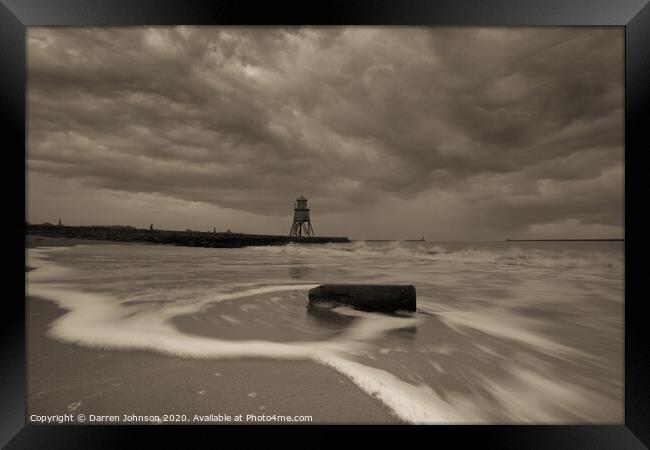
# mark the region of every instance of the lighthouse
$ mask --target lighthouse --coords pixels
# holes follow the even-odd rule
[[[294,215],[293,222],[290,233],[290,237],[311,237],[315,236],[310,220],[310,211],[307,205],[307,200],[301,192],[294,205]]]

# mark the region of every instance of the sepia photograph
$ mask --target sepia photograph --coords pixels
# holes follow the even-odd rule
[[[31,424],[98,425],[624,424],[625,163],[625,31],[623,27],[219,26],[32,27],[26,30],[26,282],[26,422]]]

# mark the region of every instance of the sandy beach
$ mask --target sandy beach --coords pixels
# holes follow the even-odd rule
[[[622,310],[622,244],[617,242],[573,243],[482,243],[360,242],[344,245],[225,248],[193,248],[165,245],[119,245],[83,240],[55,240],[30,236],[26,244],[40,247],[29,251],[27,299],[29,414],[85,416],[117,416],[117,423],[133,423],[124,414],[155,416],[180,415],[183,423],[233,423],[239,415],[242,423],[287,423],[289,415],[295,423],[334,424],[448,423],[620,423],[623,417]],[[339,306],[325,309],[308,307],[307,291],[320,283],[355,283],[361,280],[389,284],[411,281],[417,288],[417,313],[405,316],[365,312]]]
[[[303,424],[387,424],[400,422],[382,404],[357,388],[350,380],[331,369],[310,362],[262,360],[194,360],[141,352],[95,350],[58,342],[47,336],[48,326],[65,311],[45,300],[27,297],[27,373],[28,383],[27,420],[31,415],[84,414],[88,424],[92,415],[185,415],[191,420],[195,416],[212,416],[210,423],[235,424],[234,417],[241,414],[244,419],[241,423],[290,423],[285,422],[246,420],[246,415],[312,416],[312,420],[299,422]],[[68,240],[27,236],[28,247],[46,247],[105,243],[100,241]],[[231,420],[220,421],[219,414],[231,416]]]

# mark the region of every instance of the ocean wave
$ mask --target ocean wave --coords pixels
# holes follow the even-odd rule
[[[457,249],[447,248],[441,245],[406,243],[398,241],[390,241],[386,243],[369,243],[365,241],[356,241],[349,244],[294,245],[271,247],[252,247],[257,251],[273,255],[342,258],[358,260],[375,260],[373,259],[440,262],[455,264],[469,264],[550,268],[608,268],[619,271],[623,266],[623,256],[595,252],[588,253],[562,249],[525,248],[518,246],[508,246],[504,248],[481,248],[480,246]]]

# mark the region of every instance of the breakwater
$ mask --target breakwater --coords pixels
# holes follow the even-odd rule
[[[286,245],[290,243],[311,244],[336,243],[348,243],[351,241],[346,237],[294,237],[275,235],[265,235],[224,232],[179,231],[142,229],[126,226],[122,227],[98,226],[69,226],[40,224],[27,224],[26,229],[26,234],[60,238],[86,239],[175,245],[181,246],[223,248],[238,248],[248,246]]]

